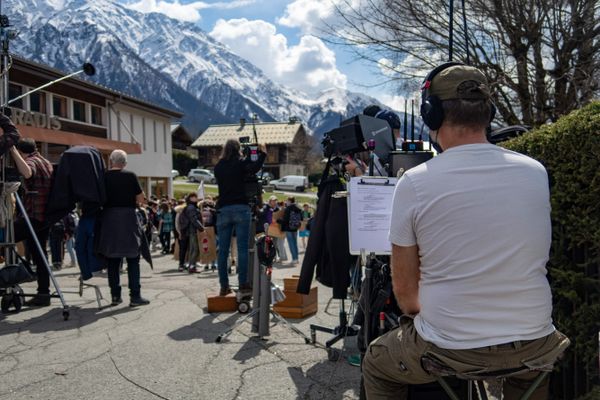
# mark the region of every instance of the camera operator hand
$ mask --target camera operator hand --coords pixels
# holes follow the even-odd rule
[[[258,150],[263,153],[267,153],[266,145],[263,143],[259,144],[258,145]]]
[[[349,155],[346,159],[345,165],[345,169],[348,174],[353,177],[361,176],[364,174],[363,169],[363,167],[355,160],[351,157]]]

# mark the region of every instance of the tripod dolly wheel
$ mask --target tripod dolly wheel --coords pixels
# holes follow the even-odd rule
[[[65,308],[62,313],[64,321],[70,320],[69,319],[70,315],[70,311],[66,308]]]
[[[238,305],[238,312],[242,314],[245,314],[249,312],[250,308],[250,303],[247,301],[241,301]]]
[[[19,285],[15,285],[9,293],[3,295],[0,304],[0,308],[3,313],[9,313],[11,306],[14,307],[14,312],[18,314],[21,310],[23,305],[23,292]]]
[[[219,335],[215,340],[216,343],[221,343],[222,339],[223,339],[222,335]]]

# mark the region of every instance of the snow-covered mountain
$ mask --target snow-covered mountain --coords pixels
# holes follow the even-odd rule
[[[375,99],[343,90],[331,89],[315,97],[287,88],[272,81],[257,67],[233,53],[194,24],[181,22],[156,13],[146,14],[137,12],[111,0],[12,0],[5,3],[4,10],[20,33],[19,38],[12,43],[16,54],[67,71],[77,70],[83,62],[89,61],[96,65],[99,74],[91,80],[164,106],[178,109],[186,114],[184,124],[196,135],[211,123],[233,122],[256,112],[262,121],[282,121],[294,116],[304,122],[309,129],[318,135],[338,125],[341,118],[359,113],[366,105],[376,103]]]

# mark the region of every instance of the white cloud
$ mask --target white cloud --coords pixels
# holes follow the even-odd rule
[[[275,81],[303,91],[314,92],[331,88],[346,88],[347,77],[337,69],[335,53],[330,49],[319,39],[313,36],[307,35],[302,36],[299,43],[293,46],[289,45],[286,37],[278,32],[274,25],[262,20],[250,20],[244,18],[228,20],[218,20],[210,34],[219,41],[229,46],[232,51],[251,62],[263,70],[269,77]]]
[[[213,8],[214,9],[231,9],[253,4],[256,0],[243,0],[225,1],[209,3],[202,1],[197,1],[186,4],[182,4],[177,0],[172,1],[160,0],[139,0],[139,1],[126,5],[130,8],[145,13],[149,13],[153,12],[160,13],[167,15],[168,17],[188,22],[196,22],[201,19],[200,10]]]
[[[400,112],[405,112],[405,103],[406,97],[404,96],[386,94],[382,94],[377,96],[378,100],[388,107],[389,107],[393,110]],[[408,107],[410,110],[410,99],[408,102]]]
[[[287,5],[283,16],[278,19],[277,23],[287,27],[298,28],[306,34],[319,34],[324,26],[332,22],[338,17],[336,7],[342,10],[350,8],[358,8],[364,0],[295,0]]]

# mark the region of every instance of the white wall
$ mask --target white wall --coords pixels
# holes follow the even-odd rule
[[[112,140],[119,140],[125,142],[139,143],[142,147],[142,154],[128,156],[128,169],[134,172],[141,177],[161,177],[170,178],[172,167],[172,147],[170,131],[170,119],[162,116],[146,112],[120,104],[115,104],[110,108],[110,130],[109,135]],[[132,132],[135,139],[128,133],[128,129]],[[120,121],[116,114],[120,116]]]

